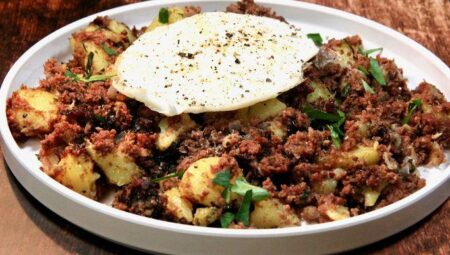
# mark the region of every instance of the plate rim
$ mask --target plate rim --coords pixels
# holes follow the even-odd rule
[[[6,117],[6,102],[9,88],[12,84],[13,79],[21,69],[27,60],[55,38],[76,28],[85,25],[95,17],[101,15],[114,15],[119,13],[132,11],[137,9],[172,4],[170,5],[207,2],[235,2],[230,0],[176,0],[172,1],[156,0],[126,5],[95,13],[66,25],[46,36],[31,47],[16,61],[7,74],[0,89],[0,126],[3,149],[8,149],[18,161],[21,167],[39,181],[41,185],[45,185],[65,198],[79,205],[117,219],[157,229],[203,236],[211,236],[241,238],[260,238],[294,236],[298,236],[323,233],[328,231],[339,230],[362,224],[369,221],[373,221],[390,215],[421,200],[450,180],[450,166],[446,168],[447,175],[434,185],[428,185],[412,194],[394,203],[377,210],[343,220],[311,225],[277,229],[250,229],[242,230],[215,228],[185,225],[141,216],[126,212],[87,198],[62,185],[41,171],[37,171],[19,159],[21,150],[13,138]],[[446,78],[450,81],[450,70],[447,65],[429,50],[412,39],[388,27],[363,17],[343,11],[320,5],[296,1],[262,0],[257,3],[279,5],[316,11],[371,27],[382,33],[387,33],[418,51],[445,74]]]

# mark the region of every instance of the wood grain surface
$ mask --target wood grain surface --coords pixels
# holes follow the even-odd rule
[[[102,239],[84,231],[51,212],[31,196],[15,179],[4,161],[0,159],[0,254],[131,254],[136,252]],[[27,49],[46,35],[71,22],[93,13],[103,10],[138,1],[128,0],[80,0],[76,1],[56,0],[1,0],[0,5],[0,30],[1,34],[0,47],[0,81],[4,78],[10,67]],[[390,27],[414,39],[429,49],[449,65],[450,61],[450,1],[446,0],[375,1],[355,0],[309,0],[307,1],[344,10],[374,20]],[[450,254],[450,200],[447,200],[438,210],[410,228],[384,240],[351,252],[355,254]]]

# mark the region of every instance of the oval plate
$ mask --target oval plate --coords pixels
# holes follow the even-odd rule
[[[281,229],[259,230],[239,230],[199,227],[166,222],[127,213],[110,207],[107,201],[97,202],[78,194],[63,186],[39,170],[40,164],[35,155],[38,148],[38,141],[31,141],[19,146],[14,140],[8,126],[5,111],[7,98],[22,84],[36,85],[43,76],[43,65],[48,58],[55,57],[61,61],[69,60],[70,52],[68,39],[72,33],[84,27],[98,15],[106,15],[122,21],[131,26],[145,26],[158,12],[160,7],[171,5],[200,5],[204,11],[225,10],[226,6],[235,1],[178,0],[169,2],[159,1],[144,2],[116,8],[87,17],[64,27],[46,37],[31,48],[16,62],[7,75],[1,87],[0,96],[0,119],[1,141],[5,158],[13,173],[18,180],[33,196],[50,209],[71,222],[91,232],[124,245],[148,251],[179,254],[262,254],[328,253],[348,250],[374,242],[398,232],[415,223],[433,211],[450,196],[450,168],[448,164],[432,169],[420,169],[421,174],[427,181],[427,185],[415,193],[395,203],[375,211],[340,221]],[[362,37],[367,48],[384,47],[383,55],[394,59],[398,65],[403,68],[412,89],[424,79],[435,85],[450,99],[450,88],[443,85],[450,84],[450,72],[448,67],[434,55],[419,44],[395,31],[372,21],[338,10],[306,3],[274,0],[264,0],[258,2],[272,8],[289,21],[307,32],[319,32],[329,38],[358,34]]]

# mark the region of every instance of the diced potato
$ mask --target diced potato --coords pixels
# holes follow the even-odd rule
[[[174,23],[184,18],[185,14],[184,9],[177,7],[169,7],[168,9],[169,15],[169,19],[167,24],[160,23],[159,20],[159,15],[156,16],[153,20],[151,24],[146,28],[146,32],[147,32],[151,31],[158,27]]]
[[[192,121],[188,114],[183,114],[178,116],[172,117],[164,117],[159,123],[160,132],[157,139],[156,144],[157,148],[161,151],[164,151],[169,148],[172,144],[178,140],[179,135],[195,127],[196,123]]]
[[[88,41],[84,43],[84,48],[88,55],[91,51],[93,53],[92,64],[92,73],[104,73],[110,64],[110,62],[108,58],[108,54],[102,49],[102,47],[92,42]],[[87,65],[88,58],[86,57],[83,64],[84,66],[88,66]]]
[[[12,98],[8,101],[7,110],[8,120],[13,129],[17,129],[22,134],[29,137],[44,134],[51,131],[53,122],[57,117],[58,108],[56,95],[41,89],[34,89],[25,87],[21,87],[18,91],[14,92]]]
[[[373,206],[375,205],[377,200],[380,195],[382,190],[386,187],[387,183],[382,183],[375,189],[369,187],[365,187],[362,192],[364,196],[364,205],[367,207]]]
[[[114,75],[114,70],[110,67],[114,63],[115,57],[132,43],[136,39],[132,31],[125,25],[115,20],[108,19],[107,17],[99,17],[99,22],[94,22],[92,23],[84,29],[73,34],[70,40],[71,49],[75,59],[81,64],[82,64],[87,73],[87,65],[90,53],[93,53],[92,66],[92,74],[97,74]],[[104,49],[109,48],[109,51]]]
[[[309,93],[306,98],[306,100],[308,103],[312,103],[320,99],[327,101],[328,100],[331,98],[333,98],[333,96],[329,91],[325,84],[316,82],[312,82],[308,85],[313,89],[313,92]]]
[[[378,163],[380,159],[380,154],[377,149],[377,143],[373,143],[375,144],[372,146],[364,146],[360,145],[356,148],[351,151],[342,153],[340,157],[337,162],[337,166],[345,168],[351,166],[355,163],[354,159],[360,160],[364,162],[365,164],[369,165],[373,165]]]
[[[347,67],[352,65],[355,63],[354,56],[352,49],[344,40],[341,45],[338,47],[334,48],[334,50],[338,53],[339,57],[339,64],[343,67]]]
[[[192,214],[193,208],[191,202],[181,196],[179,189],[175,187],[164,192],[164,194],[167,198],[167,202],[165,205],[167,212],[168,212],[176,219],[183,222],[190,223],[193,221],[193,212]]]
[[[335,220],[340,220],[345,219],[350,217],[350,213],[347,207],[338,205],[330,208],[326,211],[326,215],[332,220],[337,221]]]
[[[194,225],[203,226],[207,226],[211,224],[219,219],[221,215],[221,211],[219,208],[215,207],[207,207],[205,208],[197,208],[195,212],[193,223]]]
[[[313,190],[321,194],[325,194],[334,193],[334,192],[336,189],[337,185],[337,181],[334,179],[333,179],[329,178],[331,179],[326,179],[318,183],[313,186]]]
[[[87,141],[86,149],[88,153],[104,173],[110,183],[120,186],[130,183],[132,179],[137,177],[141,175],[142,171],[139,166],[135,163],[134,159],[127,154],[120,146],[120,145],[111,152],[104,154],[97,152],[94,148],[93,144]]]
[[[268,127],[272,134],[273,135],[281,139],[283,139],[286,137],[287,133],[286,127],[281,122],[275,121],[270,121],[269,126],[270,127]]]
[[[278,199],[267,199],[254,203],[254,209],[250,216],[250,224],[257,228],[277,228],[282,227],[297,226],[300,224],[300,220],[290,207],[281,203]]]
[[[236,117],[242,121],[245,122],[249,121],[253,119],[257,119],[263,121],[276,116],[281,113],[285,108],[286,110],[286,105],[282,102],[275,98],[274,99],[270,99],[266,101],[258,103],[252,106],[238,110],[236,113]]]
[[[218,165],[221,158],[219,157],[209,157],[198,160],[190,165],[184,174],[180,183],[179,188],[182,195],[194,203],[206,206],[217,206],[219,207],[225,205],[225,201],[222,197],[222,192],[224,191],[224,187],[214,184],[213,180],[217,173],[213,171],[214,166]],[[230,183],[234,183],[235,179],[241,176],[241,172],[232,174]]]
[[[59,160],[59,162],[56,168],[56,172],[55,179],[67,187],[85,196],[93,199],[97,199],[97,193],[96,182],[100,177],[100,175],[94,171],[94,164],[92,160],[86,155],[82,154],[77,156],[69,153]]]
[[[443,148],[439,143],[435,142],[433,142],[431,146],[431,149],[429,154],[428,165],[431,166],[436,166],[440,164],[445,161],[444,149]]]
[[[107,26],[108,29],[117,35],[126,34],[129,41],[129,44],[131,44],[136,38],[130,29],[123,23],[119,22],[115,20],[110,20],[109,24]]]
[[[369,135],[369,125],[367,123],[363,123],[359,122],[357,123],[357,127],[358,127],[356,132],[362,137],[368,137]]]

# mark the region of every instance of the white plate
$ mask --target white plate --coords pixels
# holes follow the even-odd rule
[[[143,217],[124,212],[81,196],[58,183],[39,170],[39,163],[35,155],[38,143],[32,142],[19,147],[14,140],[8,127],[5,112],[6,100],[21,84],[36,85],[43,76],[43,64],[48,58],[55,57],[59,60],[67,60],[70,55],[68,39],[73,32],[85,26],[98,15],[107,15],[131,25],[142,26],[149,23],[152,17],[156,15],[160,7],[167,6],[169,2],[159,1],[151,1],[121,7],[96,14],[73,23],[51,34],[32,47],[16,62],[7,75],[2,85],[0,93],[0,118],[1,140],[5,158],[13,173],[20,182],[33,196],[50,209],[71,222],[95,234],[122,244],[144,250],[165,253],[188,254],[268,254],[327,253],[347,250],[371,243],[396,233],[415,223],[434,210],[450,196],[450,168],[447,164],[435,169],[420,169],[427,182],[427,186],[402,200],[378,210],[345,220],[321,224],[281,229],[261,230],[237,230],[188,226]],[[437,86],[450,99],[450,72],[448,67],[429,51],[412,40],[382,25],[351,14],[320,6],[298,2],[271,0],[262,0],[261,4],[271,7],[290,22],[302,28],[307,32],[319,32],[330,37],[339,37],[355,34],[361,35],[367,48],[384,46],[384,55],[395,59],[398,65],[404,68],[405,74],[409,81],[410,87],[415,87],[423,78]],[[226,5],[235,1],[177,0],[169,3],[181,6],[188,5],[197,5],[202,7],[204,11],[225,10]]]

